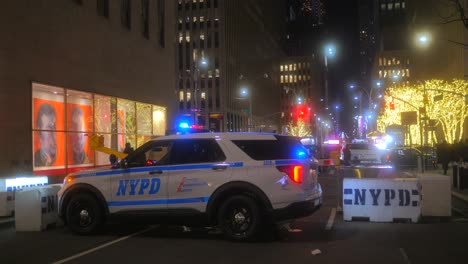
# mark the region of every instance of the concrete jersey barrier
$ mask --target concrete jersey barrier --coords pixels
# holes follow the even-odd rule
[[[19,190],[16,194],[15,209],[15,213],[16,231],[41,231],[52,225],[55,225],[59,223],[58,212],[58,205],[57,194],[62,185],[60,183],[55,185],[50,185],[43,187],[39,187]]]
[[[343,217],[345,221],[350,221],[354,218],[367,218],[372,222],[392,222],[398,219],[409,219],[415,223],[419,221],[421,214],[421,199],[418,181],[416,178],[406,179],[396,178],[398,179],[361,179],[345,178],[343,181]]]

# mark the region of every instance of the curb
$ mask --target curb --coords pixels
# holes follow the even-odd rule
[[[9,217],[3,218],[4,217],[0,218],[0,227],[1,227],[14,224],[15,220],[15,218],[13,217]]]
[[[454,191],[452,191],[452,196],[454,196],[466,202],[468,202],[468,196],[466,195],[464,195]]]

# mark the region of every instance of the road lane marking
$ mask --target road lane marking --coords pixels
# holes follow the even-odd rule
[[[336,208],[332,208],[332,210],[330,214],[329,218],[327,222],[327,224],[325,228],[325,230],[332,230],[330,229],[334,226],[333,225],[335,219],[336,213]]]
[[[404,249],[402,248],[400,248],[400,253],[402,254],[404,261],[404,263],[408,264],[412,264],[411,263]]]
[[[137,232],[134,233],[109,242],[99,246],[80,253],[64,259],[51,263],[53,264],[61,264],[83,256],[91,253],[109,246],[125,240],[130,238],[134,236],[136,236],[149,231],[155,228],[155,226],[152,226],[148,228],[141,231]]]

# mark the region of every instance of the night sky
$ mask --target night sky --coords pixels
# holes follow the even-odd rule
[[[329,87],[330,91],[329,98],[330,106],[334,106],[337,102],[343,105],[340,118],[341,128],[348,132],[351,132],[352,120],[349,114],[352,109],[351,101],[349,100],[350,94],[347,88],[348,84],[352,82],[357,82],[359,78],[359,40],[358,29],[359,31],[357,0],[324,0],[325,4],[326,14],[324,39],[328,39],[336,44],[337,49],[337,53],[334,60],[329,61]]]

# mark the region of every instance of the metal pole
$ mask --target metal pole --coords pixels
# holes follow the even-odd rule
[[[194,61],[194,90],[193,94],[194,100],[193,98],[194,106],[192,112],[193,110],[192,116],[193,114],[193,124],[198,125],[197,114],[198,108],[198,104],[197,95],[198,85],[199,69],[198,69],[196,61]]]
[[[325,72],[325,107],[327,108],[329,107],[328,102],[328,68],[327,55],[326,52],[324,56]]]
[[[252,130],[253,122],[252,118],[253,120],[252,109],[252,91],[250,91],[249,96],[249,118],[248,131],[251,132]]]

